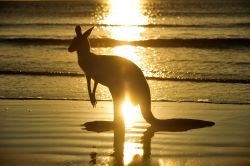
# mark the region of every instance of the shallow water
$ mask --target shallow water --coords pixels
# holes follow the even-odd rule
[[[99,102],[94,110],[88,101],[68,101],[0,100],[0,118],[1,122],[0,133],[0,163],[7,165],[47,165],[95,165],[94,162],[98,165],[112,165],[113,159],[113,142],[114,138],[113,130],[98,133],[91,131],[87,131],[82,124],[99,120],[104,121],[110,121],[113,119],[112,102]],[[120,143],[124,145],[124,164],[129,164],[143,161],[142,155],[147,155],[147,164],[150,166],[162,166],[171,164],[176,166],[187,165],[238,165],[248,165],[250,145],[249,139],[249,106],[243,105],[225,105],[197,103],[181,103],[153,102],[152,109],[155,116],[161,119],[182,118],[186,118],[206,120],[215,122],[214,126],[205,128],[174,132],[168,131],[159,131],[150,134],[150,129],[148,124],[143,120],[141,116],[130,125],[126,127],[125,140]]]
[[[95,24],[95,27],[90,37],[93,52],[97,54],[122,56],[136,63],[142,70],[149,82],[153,100],[174,101],[208,102],[213,103],[235,103],[248,104],[250,100],[250,48],[250,23],[249,2],[244,0],[238,1],[226,1],[222,0],[214,2],[208,1],[149,1],[145,0],[120,2],[95,0],[95,1],[84,0],[80,2],[0,2],[0,55],[1,59],[0,64],[0,98],[10,98],[75,99],[89,100],[86,94],[86,85],[83,73],[77,65],[76,55],[67,52],[67,48],[74,35],[74,28],[76,24],[80,24],[84,30]],[[97,90],[99,100],[111,100],[108,90],[102,87]],[[129,8],[130,12],[126,12]]]

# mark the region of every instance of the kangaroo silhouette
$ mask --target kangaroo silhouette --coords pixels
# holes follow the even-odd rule
[[[78,57],[78,63],[81,68],[84,72],[86,76],[87,80],[88,92],[93,108],[96,104],[95,94],[98,83],[108,87],[112,96],[113,101],[114,105],[114,122],[120,121],[120,125],[124,125],[121,109],[124,100],[128,97],[132,103],[132,104],[140,106],[141,112],[145,120],[152,125],[159,126],[169,126],[169,120],[161,120],[154,117],[151,110],[151,96],[149,87],[147,82],[140,68],[135,64],[129,60],[118,56],[112,56],[98,55],[91,53],[90,48],[90,44],[88,38],[92,31],[94,27],[90,28],[86,32],[82,33],[81,27],[79,25],[75,27],[76,37],[74,37],[71,44],[68,49],[69,52],[77,51]],[[207,121],[199,120],[192,120],[192,124],[190,121],[184,121],[186,125],[193,125],[202,124],[203,127],[208,126],[212,126],[216,123]],[[93,91],[91,91],[91,79],[94,79],[94,84]]]
[[[109,88],[113,100],[114,106],[114,121],[117,117],[121,121],[121,107],[126,97],[128,97],[133,105],[139,105],[143,116],[146,121],[151,124],[152,124],[159,120],[154,117],[151,111],[151,99],[150,90],[147,82],[141,69],[135,64],[129,60],[118,56],[104,55],[96,55],[90,51],[90,44],[88,38],[92,31],[94,27],[93,27],[82,33],[81,27],[79,25],[75,27],[76,38],[74,37],[68,49],[69,52],[77,51],[78,59],[78,63],[81,68],[84,72],[86,76],[88,89],[88,93],[93,107],[95,107],[96,103],[95,93],[98,83],[99,83]],[[91,91],[91,79],[94,79],[94,84],[93,91]]]

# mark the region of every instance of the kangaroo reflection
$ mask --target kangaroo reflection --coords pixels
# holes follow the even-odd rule
[[[196,129],[200,128],[209,127],[213,126],[215,124],[212,122],[194,119],[167,119],[161,124],[156,125],[152,125],[146,129],[141,139],[143,152],[142,156],[138,154],[135,154],[132,159],[127,165],[130,166],[150,166],[152,161],[150,158],[151,154],[151,141],[155,133],[160,131],[171,132],[182,132],[187,131],[192,129]],[[124,155],[125,133],[124,121],[119,121],[119,123],[115,123],[111,121],[91,121],[93,122],[88,122],[83,125],[85,130],[96,132],[102,132],[114,130],[114,160],[113,165],[116,166],[123,166],[124,164]],[[154,163],[155,166],[158,163]]]
[[[123,162],[124,150],[125,134],[125,125],[123,120],[122,115],[116,115],[114,116],[118,116],[116,120],[120,120],[115,122],[121,122],[119,123],[114,123],[114,154],[114,165],[121,166],[125,163]],[[118,110],[119,114],[122,114],[121,110],[120,113]]]

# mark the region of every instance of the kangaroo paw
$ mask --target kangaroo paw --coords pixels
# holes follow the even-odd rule
[[[91,103],[94,109],[95,106],[96,107],[97,102],[95,96],[95,95],[92,94],[90,98]]]

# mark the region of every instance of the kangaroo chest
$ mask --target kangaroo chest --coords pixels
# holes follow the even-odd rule
[[[78,58],[78,63],[82,70],[84,71],[85,75],[89,76],[90,77],[97,82],[105,86],[108,86],[109,88],[110,81],[111,83],[110,77],[106,71],[105,73],[105,70],[102,65],[95,64],[92,59],[84,59]]]

